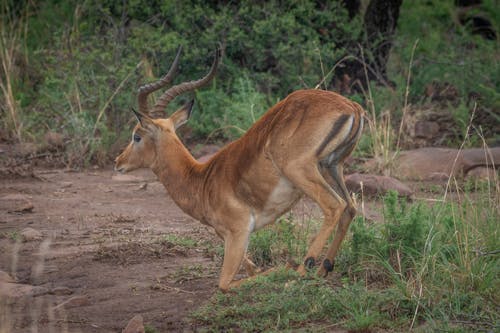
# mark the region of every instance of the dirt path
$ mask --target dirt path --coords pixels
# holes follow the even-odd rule
[[[3,284],[0,295],[0,331],[15,332],[120,332],[134,315],[141,314],[146,325],[154,326],[159,332],[195,330],[193,326],[185,320],[187,315],[210,297],[217,289],[217,277],[220,258],[214,254],[221,245],[212,232],[184,214],[165,193],[163,186],[155,180],[155,176],[146,170],[130,175],[116,175],[110,170],[101,169],[77,173],[54,170],[36,170],[43,180],[31,178],[5,178],[0,180],[0,270],[12,275],[18,284]],[[32,239],[27,241],[21,234],[26,227],[35,229]],[[198,242],[196,246],[182,245],[186,239]]]

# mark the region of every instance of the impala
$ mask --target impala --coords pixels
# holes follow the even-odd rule
[[[164,92],[150,111],[147,100],[148,95],[170,84],[177,69],[180,49],[168,73],[157,82],[140,87],[138,91],[138,112],[134,112],[138,121],[133,131],[132,140],[116,160],[115,170],[125,172],[144,167],[151,169],[163,184],[170,196],[183,211],[204,224],[211,226],[224,241],[224,258],[218,286],[224,291],[237,286],[244,280],[233,280],[242,263],[250,277],[256,273],[255,266],[246,255],[250,234],[274,221],[293,206],[304,193],[318,204],[324,215],[324,220],[317,235],[312,241],[302,264],[295,269],[302,274],[314,267],[323,250],[330,235],[336,230],[334,238],[323,257],[317,273],[326,276],[333,268],[333,261],[356,210],[343,180],[343,163],[354,149],[362,133],[364,112],[361,106],[333,92],[318,90],[302,90],[294,92],[271,108],[239,139],[225,146],[207,162],[201,164],[195,160],[176,135],[176,130],[190,119],[193,101],[182,107],[165,119],[157,119],[153,116],[163,112],[170,101],[181,94],[204,86],[214,77],[221,57],[218,49],[210,72],[200,80],[182,83],[174,86]]]

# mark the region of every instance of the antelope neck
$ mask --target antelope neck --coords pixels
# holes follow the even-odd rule
[[[151,168],[164,186],[171,197],[183,211],[198,220],[202,220],[201,197],[203,180],[203,175],[199,164],[179,140],[177,139],[170,143],[161,142],[157,145],[156,160]]]

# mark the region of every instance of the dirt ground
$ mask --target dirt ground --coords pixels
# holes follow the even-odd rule
[[[221,244],[210,230],[184,214],[165,193],[164,188],[149,171],[140,171],[130,175],[117,175],[109,168],[74,173],[61,170],[35,170],[38,178],[3,177],[0,182],[0,270],[15,278],[17,284],[4,284],[0,313],[0,332],[120,332],[134,315],[141,314],[145,323],[161,332],[191,330],[197,329],[185,321],[186,316],[216,292],[219,261],[208,249],[189,249],[167,242],[159,242],[168,234],[205,241],[216,245]],[[25,228],[35,228],[35,235],[21,236]]]
[[[217,282],[221,261],[220,255],[216,255],[222,244],[211,230],[183,213],[168,196],[164,188],[149,170],[139,170],[126,175],[116,174],[111,168],[72,172],[61,169],[34,169],[35,177],[0,176],[0,274],[0,305],[0,332],[120,332],[131,318],[138,314],[143,316],[145,324],[155,328],[160,332],[175,331],[196,331],[196,325],[186,319],[189,314],[207,301],[217,290]],[[296,205],[295,214],[316,214],[318,209],[305,201]],[[195,239],[201,246],[181,246],[174,239]],[[6,273],[15,280],[8,283],[9,278]]]

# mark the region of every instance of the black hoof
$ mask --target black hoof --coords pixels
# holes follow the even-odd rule
[[[304,265],[307,269],[312,269],[315,265],[315,259],[313,257],[309,257],[305,260]]]
[[[328,259],[324,259],[323,264],[323,266],[327,274],[332,271],[333,271],[333,263]]]

